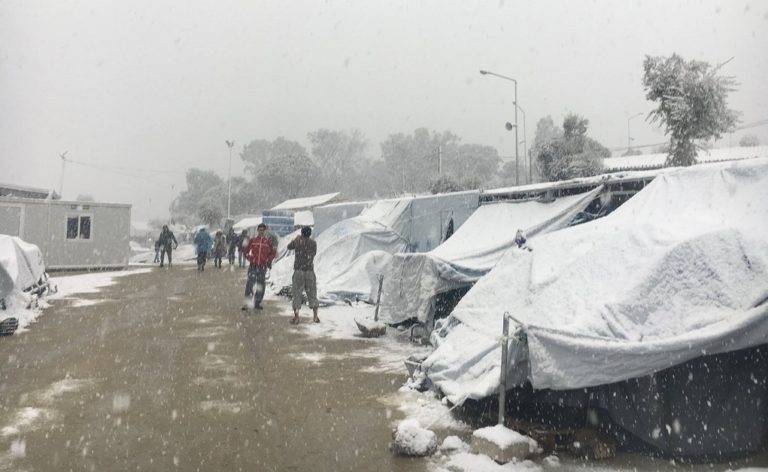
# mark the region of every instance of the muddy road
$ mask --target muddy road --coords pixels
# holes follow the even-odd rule
[[[199,274],[193,267],[177,266],[169,270],[153,269],[151,273],[124,276],[98,293],[79,295],[85,302],[58,299],[25,333],[0,339],[0,470],[48,471],[55,470],[139,470],[382,471],[426,471],[426,461],[394,457],[388,450],[392,423],[403,415],[382,403],[381,397],[397,390],[406,375],[376,372],[373,360],[345,354],[368,346],[364,341],[309,338],[300,327],[290,326],[284,311],[287,301],[265,301],[263,312],[241,313],[244,272],[209,269]],[[300,357],[307,352],[328,354],[331,361],[310,363]]]

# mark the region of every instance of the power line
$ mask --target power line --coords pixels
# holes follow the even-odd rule
[[[186,172],[175,171],[161,170],[142,168],[136,168],[120,166],[112,166],[100,164],[95,164],[78,161],[70,159],[67,159],[67,161],[85,166],[99,169],[110,170],[117,170],[139,172],[147,172],[155,174],[167,174],[186,175]]]

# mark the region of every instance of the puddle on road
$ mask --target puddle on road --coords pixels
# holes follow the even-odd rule
[[[24,407],[19,409],[12,415],[12,419],[0,429],[0,437],[6,438],[10,436],[18,435],[41,428],[46,424],[55,421],[60,415],[56,410],[48,408]]]
[[[20,399],[20,404],[34,404],[50,405],[59,397],[66,393],[76,392],[95,384],[97,380],[91,379],[65,379],[54,382],[46,388],[34,391],[31,393],[22,395]]]
[[[208,354],[200,358],[200,362],[202,365],[204,370],[213,370],[229,374],[234,373],[238,371],[238,367],[232,363],[233,358],[231,356],[214,354]]]
[[[237,414],[248,410],[247,406],[239,402],[228,402],[221,400],[212,400],[208,401],[204,401],[199,403],[200,409],[204,412],[214,411],[218,413]]]
[[[242,379],[236,376],[232,375],[227,375],[222,377],[209,378],[203,377],[197,377],[192,380],[193,383],[198,386],[213,387],[220,387],[224,385],[236,387],[248,385]]]
[[[189,322],[199,324],[205,324],[217,322],[217,319],[213,317],[204,315],[200,315],[200,316],[193,317],[182,321]]]
[[[200,328],[196,329],[192,332],[186,335],[187,338],[197,338],[214,337],[223,335],[232,332],[232,329],[222,326],[217,326],[213,327]]]
[[[92,306],[106,302],[114,301],[110,299],[93,299],[71,298],[62,299],[71,302],[71,307],[85,307]]]

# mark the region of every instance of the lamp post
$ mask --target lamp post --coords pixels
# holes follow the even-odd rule
[[[231,198],[231,168],[232,150],[235,143],[235,140],[230,141],[228,140],[224,140],[229,149],[229,155],[228,178],[228,194],[227,215],[227,219],[230,220]]]
[[[515,161],[516,181],[516,185],[519,185],[519,167],[518,144],[518,130],[517,109],[518,111],[517,102],[517,79],[512,78],[489,71],[484,70],[480,70],[481,75],[491,75],[496,77],[514,82],[514,94],[515,116],[514,128],[515,130]]]
[[[523,134],[524,136],[522,141],[524,145],[524,159],[527,158],[528,162],[528,169],[529,173],[528,184],[532,183],[532,170],[531,159],[527,152],[527,143],[526,120],[526,115],[524,110],[516,104],[516,108],[522,113],[523,117]]]
[[[630,124],[631,120],[642,115],[643,113],[641,112],[631,116],[627,119],[627,126],[628,144],[628,148],[627,152],[631,151],[631,140],[632,140],[630,132]]]

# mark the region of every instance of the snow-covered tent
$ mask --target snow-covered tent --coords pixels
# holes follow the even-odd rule
[[[457,226],[461,225],[478,206],[479,191],[401,198],[374,202],[358,216],[338,222],[316,237],[318,248],[314,263],[319,293],[334,298],[354,296],[368,300],[377,275],[383,271],[390,258],[381,253],[391,254],[405,252],[421,248],[430,248],[439,245],[450,222]],[[278,290],[290,285],[294,258],[291,254],[274,264],[271,274],[272,285]],[[367,273],[368,269],[376,273]]]
[[[348,219],[334,225],[316,238],[317,248],[314,264],[318,287],[325,287],[326,283],[344,273],[354,262],[359,257],[369,252],[378,251],[389,253],[404,251],[408,246],[408,241],[401,231],[404,231],[405,214],[410,205],[410,199],[378,201],[357,217]],[[275,288],[279,290],[290,285],[293,271],[294,255],[290,254],[275,263],[271,272],[271,280]]]
[[[45,268],[42,253],[37,246],[25,242],[19,238],[14,236],[0,235],[0,299],[4,298],[14,289],[25,291],[37,285],[45,273]]]
[[[381,312],[382,319],[390,323],[395,323],[414,318],[421,322],[432,321],[435,308],[435,297],[439,294],[460,288],[469,287],[490,271],[508,249],[513,248],[517,229],[522,229],[529,238],[567,227],[600,193],[602,185],[590,191],[546,201],[504,202],[487,204],[478,208],[453,236],[431,251],[425,253],[395,254],[384,281]]]
[[[504,313],[512,315],[516,332],[509,344],[507,389],[528,384],[536,391],[555,392],[559,402],[581,396],[580,404],[603,409],[622,430],[664,452],[688,457],[711,453],[727,454],[763,448],[768,432],[768,158],[664,171],[647,187],[607,217],[537,238],[534,251],[511,250],[460,302],[449,318],[434,331],[432,340],[437,347],[422,365],[430,380],[454,402],[494,395],[499,385],[501,347],[499,341]]]

